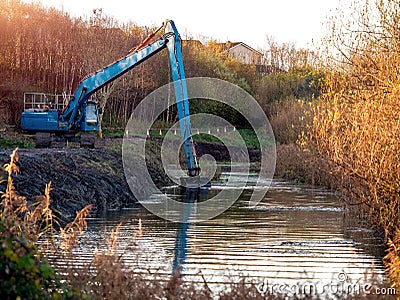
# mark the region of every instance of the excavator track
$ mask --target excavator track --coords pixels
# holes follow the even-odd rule
[[[52,138],[50,133],[46,132],[37,132],[35,135],[35,147],[38,148],[47,148],[51,146]]]
[[[35,136],[35,148],[58,148],[67,146],[69,142],[70,143],[76,144],[82,148],[88,148],[93,149],[95,146],[95,142],[96,138],[93,134],[83,133],[77,136],[66,136],[60,135],[56,136],[48,132],[37,132]]]

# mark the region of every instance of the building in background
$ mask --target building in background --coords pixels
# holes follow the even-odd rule
[[[230,42],[228,41],[225,45],[224,50],[230,55],[241,62],[245,64],[258,65],[262,65],[264,61],[263,62],[263,57],[264,57],[262,53],[249,46],[243,42]]]

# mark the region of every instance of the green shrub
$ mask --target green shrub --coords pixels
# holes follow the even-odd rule
[[[10,226],[2,220],[0,220],[0,299],[17,299],[18,297],[22,299],[36,299],[53,298],[57,299],[61,298],[61,294],[55,290],[60,287],[60,284],[57,282],[54,270],[41,256],[34,244],[26,240],[17,227]]]

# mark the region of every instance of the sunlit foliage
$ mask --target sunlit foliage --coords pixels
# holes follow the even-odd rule
[[[400,45],[399,8],[398,1],[389,0],[372,2],[359,0],[354,4],[352,18],[333,22],[329,46],[335,49],[330,72],[326,79],[326,90],[315,110],[314,122],[310,132],[310,142],[327,161],[337,188],[343,191],[348,200],[355,204],[368,208],[371,220],[384,229],[390,248],[385,260],[392,281],[399,289],[400,275],[399,250],[400,206],[400,145],[399,141],[400,131]]]

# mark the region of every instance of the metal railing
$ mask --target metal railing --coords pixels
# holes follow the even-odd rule
[[[24,111],[40,111],[57,110],[61,111],[67,106],[68,102],[72,95],[60,94],[56,94],[34,93],[24,93]]]

